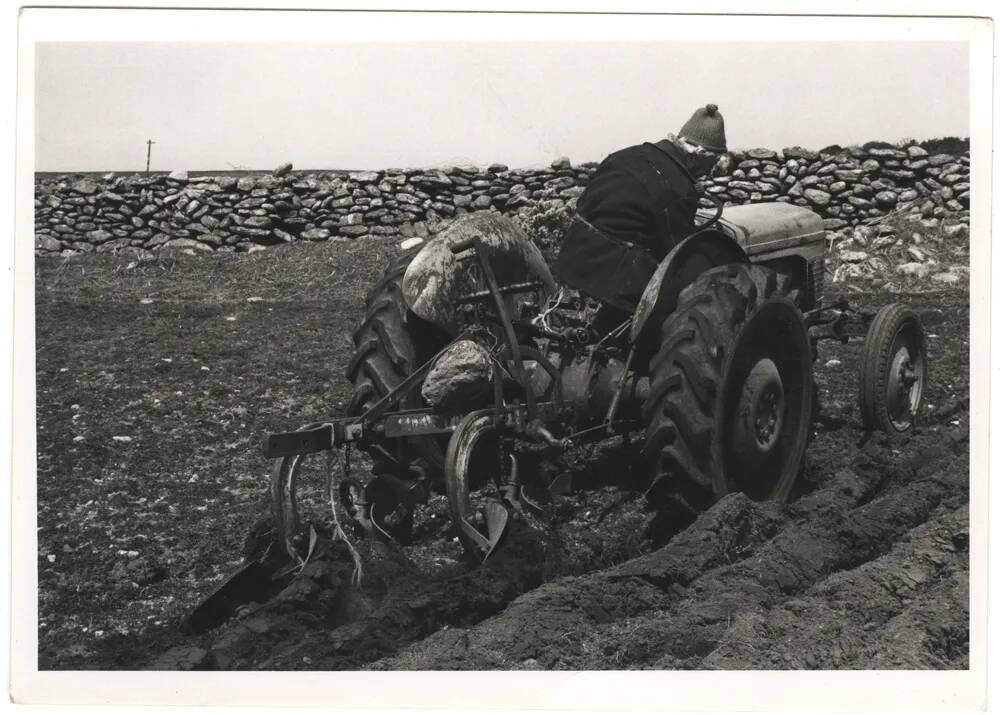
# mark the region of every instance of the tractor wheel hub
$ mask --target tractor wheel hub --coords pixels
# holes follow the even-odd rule
[[[888,381],[886,393],[890,409],[893,415],[906,415],[911,409],[912,393],[918,378],[913,365],[909,351],[904,347],[895,354],[887,376]]]
[[[779,371],[775,363],[770,358],[762,358],[751,369],[745,381],[737,408],[735,437],[738,443],[740,452],[748,456],[753,454],[764,455],[769,454],[778,442],[781,434],[785,407],[784,390]]]

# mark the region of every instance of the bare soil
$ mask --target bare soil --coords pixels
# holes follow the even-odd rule
[[[269,466],[260,449],[264,434],[343,414],[350,388],[343,377],[366,289],[398,250],[391,241],[287,246],[249,255],[161,256],[147,263],[109,256],[36,260],[38,471],[39,667],[43,669],[279,669],[968,668],[968,491],[969,303],[966,290],[930,290],[891,295],[844,285],[853,301],[872,308],[899,299],[918,309],[930,336],[931,382],[921,427],[900,442],[863,434],[855,402],[860,344],[822,344],[815,371],[823,403],[799,487],[788,505],[756,503],[731,494],[678,533],[645,508],[629,448],[616,439],[565,459],[576,488],[540,518],[516,523],[500,554],[475,570],[463,562],[441,495],[433,498],[418,516],[416,543],[402,550],[362,543],[366,571],[360,588],[351,583],[352,564],[343,544],[323,539],[302,574],[277,599],[207,633],[187,636],[178,628],[185,614],[241,563],[245,537],[264,513]],[[320,459],[306,489],[306,507],[322,531],[329,523]]]

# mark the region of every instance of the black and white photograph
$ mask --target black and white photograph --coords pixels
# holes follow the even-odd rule
[[[820,670],[846,709],[870,703],[835,677],[894,676],[904,699],[953,672],[954,703],[985,703],[987,382],[993,33],[990,18],[538,13],[27,8],[20,19],[17,267],[21,338],[15,353],[14,609],[14,646],[28,702],[69,701],[123,670],[160,678],[148,692],[120,681],[123,702],[141,702],[200,671],[246,671],[332,673],[372,671],[400,685],[409,671],[647,672],[666,679],[690,671],[752,671],[767,679]],[[727,681],[711,681],[683,703],[723,707]],[[385,695],[341,690],[317,703],[367,705]],[[670,698],[636,706],[669,710]],[[613,691],[591,702],[613,709]]]

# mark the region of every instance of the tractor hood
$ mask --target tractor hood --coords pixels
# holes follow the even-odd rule
[[[472,295],[488,295],[489,288],[473,250],[465,250],[456,255],[452,249],[474,237],[480,238],[509,311],[516,316],[520,313],[519,304],[528,300],[543,306],[555,288],[555,282],[541,252],[513,219],[491,212],[463,215],[427,243],[412,260],[403,277],[402,290],[405,303],[417,316],[454,334],[458,328],[457,307]]]
[[[640,340],[651,320],[656,327],[676,306],[681,290],[699,274],[710,267],[745,260],[759,262],[786,255],[800,255],[808,260],[813,253],[822,254],[825,233],[821,218],[811,210],[782,202],[725,207],[717,224],[683,240],[662,260],[645,289],[634,314],[630,334],[633,343]],[[714,216],[714,211],[698,211],[702,224]]]
[[[809,209],[788,203],[776,202],[725,207],[717,228],[736,240],[743,250],[750,256],[760,253],[768,253],[822,240],[825,234],[821,217]],[[714,213],[710,211],[700,214],[708,218]]]

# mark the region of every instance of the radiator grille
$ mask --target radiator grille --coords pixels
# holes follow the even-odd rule
[[[815,307],[820,304],[823,298],[825,277],[825,256],[821,255],[810,260],[807,264],[806,288],[811,305]]]

